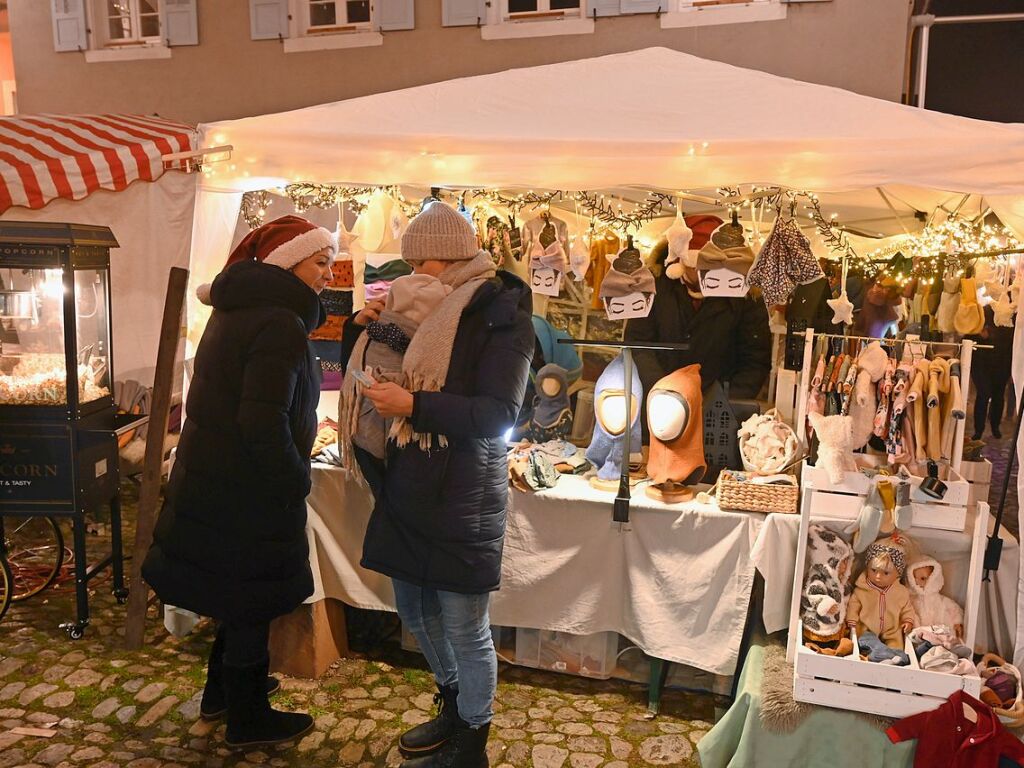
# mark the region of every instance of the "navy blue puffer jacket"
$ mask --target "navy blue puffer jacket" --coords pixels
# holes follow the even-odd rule
[[[482,286],[465,309],[456,334],[447,380],[441,392],[414,392],[413,428],[420,433],[446,434],[449,446],[424,452],[415,444],[402,449],[390,442],[383,477],[367,475],[377,501],[364,539],[363,567],[421,586],[468,594],[495,591],[499,586],[506,513],[509,499],[507,457],[504,433],[512,427],[524,397],[534,345],[531,293],[525,283],[509,273],[502,272]],[[347,362],[357,333],[348,333],[342,359]],[[356,449],[363,468],[369,465]]]

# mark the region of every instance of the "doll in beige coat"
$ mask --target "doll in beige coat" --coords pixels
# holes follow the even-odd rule
[[[876,634],[888,647],[903,650],[905,634],[919,623],[912,602],[908,588],[901,583],[906,567],[906,545],[903,536],[897,535],[878,541],[866,548],[866,567],[857,579],[847,610],[846,624],[860,636],[868,632]]]

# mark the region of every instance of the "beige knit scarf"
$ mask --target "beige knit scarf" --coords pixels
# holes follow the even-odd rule
[[[441,282],[452,287],[453,291],[421,322],[404,355],[402,368],[403,380],[398,383],[411,392],[439,392],[446,382],[455,338],[463,312],[482,284],[497,275],[490,253],[481,250],[472,260],[451,263],[438,277]],[[339,449],[343,465],[362,483],[362,477],[352,453],[352,437],[357,429],[362,397],[361,390],[350,371],[362,367],[369,338],[364,332],[360,337],[352,352],[341,390],[339,421]],[[389,435],[401,449],[414,442],[424,451],[434,448],[434,435],[416,433],[408,419],[399,417],[393,419]],[[446,436],[437,434],[437,446],[443,448],[448,444]]]

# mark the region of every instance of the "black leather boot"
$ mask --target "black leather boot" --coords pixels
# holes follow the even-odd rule
[[[244,667],[223,666],[228,705],[225,744],[234,749],[247,749],[269,746],[296,740],[310,732],[314,726],[313,718],[308,714],[277,711],[271,708],[266,694],[267,661],[259,665]]]
[[[434,697],[434,702],[437,707],[437,715],[429,722],[416,726],[402,735],[399,740],[399,750],[404,757],[409,758],[428,756],[441,749],[451,736],[455,728],[457,716],[457,702],[458,690],[457,686],[438,686],[438,692]]]
[[[222,629],[218,629],[214,642],[211,648],[208,663],[206,681],[200,706],[200,717],[205,721],[214,721],[223,717],[227,711],[227,702],[223,668],[224,634]],[[280,690],[280,684],[276,677],[268,676],[266,684],[267,695],[272,695]]]
[[[402,768],[488,768],[489,764],[486,749],[490,727],[489,723],[474,729],[459,718],[452,735],[440,750],[429,756],[416,758],[402,762]]]

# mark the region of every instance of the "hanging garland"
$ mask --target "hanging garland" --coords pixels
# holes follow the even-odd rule
[[[284,190],[285,195],[291,200],[296,211],[301,214],[312,207],[323,209],[331,208],[337,206],[340,202],[349,201],[359,196],[365,196],[371,194],[376,187],[342,187],[329,185],[306,183],[294,183],[286,186]]]
[[[262,190],[260,191],[247,192],[242,195],[241,210],[241,215],[251,229],[255,229],[262,225],[266,216],[267,210],[272,203],[272,198],[269,192]]]
[[[632,211],[624,212],[620,203],[616,208],[605,201],[605,196],[593,194],[581,190],[573,195],[573,199],[577,201],[584,213],[612,228],[624,233],[632,229],[639,230],[644,224],[653,219],[666,206],[674,209],[675,203],[673,196],[658,192],[649,192],[645,200],[636,206]]]
[[[493,205],[506,207],[515,218],[523,209],[528,207],[532,210],[549,206],[552,201],[557,198],[561,199],[563,193],[559,191],[540,193],[532,191],[515,195],[505,195],[498,191],[479,189],[471,190],[474,199],[483,198]]]

